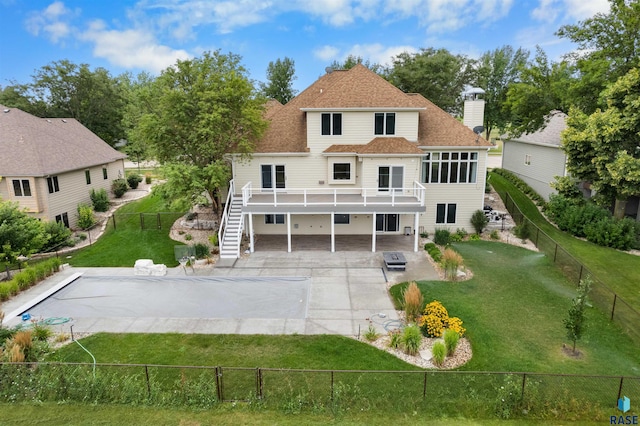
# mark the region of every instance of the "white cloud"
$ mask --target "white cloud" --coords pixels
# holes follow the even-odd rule
[[[173,49],[164,45],[158,44],[153,35],[147,31],[135,29],[120,31],[108,30],[103,22],[98,20],[91,23],[87,31],[82,34],[80,38],[94,43],[93,53],[97,57],[103,58],[116,65],[126,68],[139,68],[158,73],[167,67],[175,63],[178,59],[183,60],[187,59],[191,56],[186,51]]]
[[[610,9],[608,0],[591,0],[587,1],[583,0],[564,0],[567,17],[579,20],[583,20],[591,17],[597,13],[607,13]]]
[[[72,28],[70,23],[73,18],[77,15],[78,11],[73,11],[65,7],[64,3],[57,1],[51,4],[42,10],[31,12],[25,22],[25,25],[28,32],[37,37],[42,32],[52,43],[57,43],[71,34]]]
[[[337,58],[339,53],[339,49],[333,46],[326,45],[319,48],[313,50],[313,54],[315,57],[320,59],[324,61],[329,61]]]
[[[610,10],[608,0],[539,0],[539,5],[531,11],[532,18],[545,22],[555,22],[561,14],[565,20],[583,20],[591,17],[598,13],[605,13]]]
[[[362,57],[365,61],[368,60],[372,63],[376,63],[382,65],[382,66],[391,65],[392,58],[404,52],[414,53],[418,51],[418,49],[412,46],[385,46],[376,42],[375,44],[362,44],[364,45],[356,44],[344,55],[345,60],[347,56],[352,55],[358,57]]]

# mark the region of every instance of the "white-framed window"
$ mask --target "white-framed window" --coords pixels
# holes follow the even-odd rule
[[[321,135],[342,135],[342,113],[321,113]]]
[[[333,180],[351,180],[351,163],[333,163]]]
[[[57,176],[47,177],[48,192],[51,194],[60,191],[59,187],[58,178]]]
[[[281,189],[285,188],[286,176],[285,170],[285,166],[283,165],[261,164],[261,189]]]
[[[348,214],[334,214],[334,224],[350,224],[350,215]]]
[[[447,203],[449,204],[442,203],[436,204],[436,224],[452,224],[456,223],[456,214],[457,204],[453,203]]]
[[[283,214],[265,214],[265,224],[284,224],[285,222],[285,215]]]
[[[68,215],[66,212],[60,215],[56,215],[55,217],[55,221],[59,223],[63,223],[65,227],[69,228],[69,224]]]
[[[13,179],[12,181],[14,192],[15,197],[31,197],[30,183],[28,179]]]
[[[524,164],[528,166],[531,165],[531,155],[529,154],[525,154]]]
[[[402,192],[403,188],[404,166],[378,166],[378,191],[385,192],[392,190],[395,192]]]
[[[375,113],[374,120],[374,135],[395,135],[395,113]]]
[[[85,175],[86,183],[87,185],[91,184],[91,175],[90,170],[85,170]]]
[[[478,166],[478,152],[428,152],[422,158],[422,164],[421,183],[476,183]]]

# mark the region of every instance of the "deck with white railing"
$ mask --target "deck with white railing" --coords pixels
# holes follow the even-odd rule
[[[419,212],[424,210],[425,204],[425,187],[416,181],[411,188],[394,189],[387,191],[381,191],[377,188],[289,188],[276,190],[256,188],[250,182],[243,186],[241,192],[243,212],[261,212],[266,213],[288,211],[293,213],[298,212],[346,211],[355,212],[377,211],[382,212]]]

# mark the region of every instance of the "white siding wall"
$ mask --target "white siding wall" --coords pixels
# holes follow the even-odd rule
[[[307,137],[308,145],[311,153],[321,153],[328,147],[334,144],[366,144],[379,135],[374,135],[374,122],[375,112],[390,112],[381,110],[379,111],[350,111],[342,112],[342,135],[337,136],[321,134],[321,112],[307,112]],[[418,117],[418,111],[396,111],[395,137],[403,137],[410,141],[417,141]]]
[[[549,199],[549,195],[556,192],[550,187],[550,183],[554,181],[556,176],[565,176],[566,154],[558,147],[550,147],[531,144],[514,141],[505,141],[503,149],[503,168],[516,174],[537,192],[547,200]],[[530,159],[530,165],[525,165],[525,159],[528,155]]]

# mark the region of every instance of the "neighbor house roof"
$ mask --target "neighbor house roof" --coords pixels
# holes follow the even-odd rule
[[[362,155],[365,154],[424,154],[424,152],[413,143],[402,137],[378,137],[366,144],[360,144],[332,145],[325,150],[324,153],[353,153]]]
[[[118,152],[76,120],[69,118],[53,118],[49,119],[39,118],[16,108],[10,108],[0,105],[0,146],[2,150],[0,157],[0,176],[45,176],[109,163],[127,156],[122,153]]]
[[[413,143],[418,146],[450,147],[479,146],[490,146],[489,142],[478,136],[456,119],[419,94],[408,94],[403,92],[365,66],[359,64],[348,70],[336,70],[325,74],[285,105],[268,103],[266,117],[270,124],[263,137],[257,144],[256,153],[266,153],[307,152],[306,130],[306,113],[302,110],[313,109],[381,109],[407,108],[418,111],[419,119],[418,141]],[[373,146],[380,149],[380,153],[386,153],[388,148],[384,146],[384,141],[393,144],[395,138],[391,137]]]
[[[567,115],[560,111],[555,110],[545,117],[545,127],[533,133],[525,133],[517,137],[510,138],[510,140],[515,141],[539,145],[548,145],[561,146],[561,132],[567,128]]]

